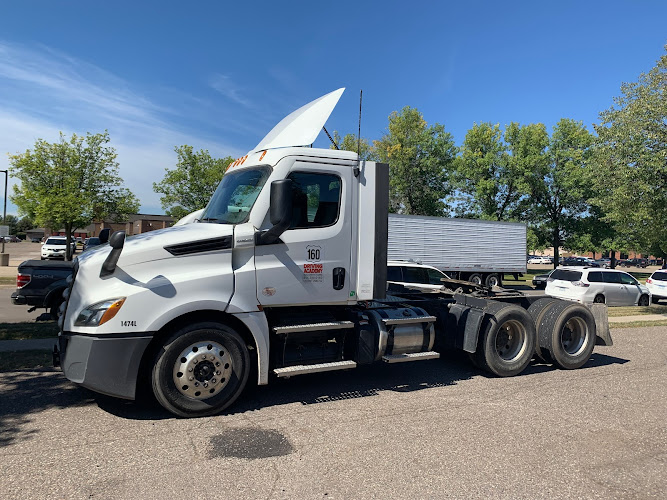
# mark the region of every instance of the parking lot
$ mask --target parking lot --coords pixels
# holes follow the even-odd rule
[[[614,347],[598,348],[585,368],[568,372],[534,363],[524,375],[507,379],[485,377],[460,357],[409,364],[375,367],[334,374],[318,374],[277,381],[244,396],[231,414],[191,420],[177,419],[157,408],[95,395],[70,383],[58,372],[50,370],[0,373],[0,490],[6,498],[169,498],[177,497],[290,498],[659,498],[667,489],[667,327],[613,329]]]

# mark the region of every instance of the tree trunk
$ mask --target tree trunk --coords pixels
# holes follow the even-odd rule
[[[615,250],[612,249],[611,251],[610,260],[610,267],[611,269],[615,269],[616,265]]]
[[[559,255],[560,237],[560,233],[559,228],[554,228],[552,235],[552,242],[554,250],[554,269],[558,267],[559,263]]]
[[[68,223],[66,225],[65,223],[66,241],[66,261],[71,261],[72,259],[71,239],[72,225]]]

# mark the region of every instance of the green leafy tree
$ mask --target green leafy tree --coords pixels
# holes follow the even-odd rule
[[[421,113],[415,108],[405,107],[399,112],[393,112],[389,117],[388,131],[380,140],[373,143],[378,160],[389,163],[390,169],[390,211],[408,214],[441,216],[446,214],[446,206],[443,200],[452,190],[450,178],[457,149],[451,134],[445,131],[444,126],[439,124],[428,126]]]
[[[374,160],[375,158],[373,149],[370,143],[366,138],[362,137],[360,143],[358,140],[358,136],[354,134],[347,134],[341,139],[340,134],[336,131],[333,132],[333,141],[337,144],[339,149],[343,150],[356,152],[360,149],[360,160]],[[332,143],[329,149],[336,149]]]
[[[582,237],[578,230],[590,207],[587,201],[591,196],[591,188],[587,176],[588,165],[587,161],[593,138],[582,123],[569,119],[561,119],[555,126],[549,141],[545,128],[542,124],[510,127],[510,134],[515,160],[526,164],[529,174],[530,195],[524,202],[526,213],[532,223],[549,232],[551,243],[554,249],[554,266],[558,265],[559,247],[573,238]]]
[[[212,196],[225,173],[230,163],[234,161],[233,157],[213,158],[207,150],[202,150],[194,152],[192,146],[184,145],[174,148],[178,158],[176,167],[172,169],[165,168],[165,177],[159,182],[153,183],[153,190],[157,193],[161,193],[160,201],[167,214],[178,219],[194,211],[204,208]]]
[[[34,220],[37,224],[52,228],[64,227],[67,239],[71,238],[72,229],[90,224],[94,220],[110,218],[117,221],[125,219],[139,209],[139,201],[133,193],[122,186],[123,182],[119,175],[115,149],[107,144],[111,141],[107,131],[95,134],[87,133],[85,137],[73,134],[69,141],[61,132],[59,142],[50,143],[38,138],[33,149],[20,154],[10,155],[11,174],[21,182],[14,186],[14,194],[11,199],[22,213]],[[69,245],[66,259],[71,260]]]
[[[497,220],[508,220],[516,217],[522,199],[528,192],[528,185],[526,178],[527,163],[520,161],[508,154],[506,145],[503,141],[503,135],[499,125],[488,123],[475,124],[467,133],[460,154],[457,158],[455,179],[460,201],[459,206],[470,215],[484,219]]]
[[[667,155],[667,54],[664,54],[648,73],[640,75],[637,82],[625,83],[621,86],[621,96],[614,99],[614,105],[600,114],[600,123],[594,127],[597,134],[593,155],[595,195],[592,200],[606,212],[606,220],[614,225],[617,230],[617,240],[620,244],[637,250],[650,248],[654,251],[667,252]]]

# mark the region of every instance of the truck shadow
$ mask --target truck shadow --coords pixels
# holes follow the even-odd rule
[[[392,365],[364,366],[349,371],[320,373],[287,379],[273,379],[269,386],[250,387],[234,405],[229,415],[289,404],[313,405],[335,401],[378,396],[383,391],[410,392],[454,385],[479,375],[491,377],[471,365],[466,356],[456,353],[447,353],[439,360]],[[175,418],[147,396],[138,401],[126,401],[94,393],[67,381],[60,371],[51,369],[0,372],[0,448],[24,440],[38,438],[39,433],[45,430],[35,425],[36,415],[48,409],[60,409],[96,405],[103,411],[123,419],[140,420],[159,420]],[[616,364],[625,364],[630,360],[595,353],[582,370]],[[521,376],[531,376],[558,369],[550,365],[533,361]]]

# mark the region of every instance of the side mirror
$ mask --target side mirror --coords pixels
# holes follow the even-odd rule
[[[102,278],[110,275],[114,273],[116,266],[124,245],[125,239],[125,231],[117,231],[112,234],[109,243],[112,249],[102,265],[100,272],[100,277]]]
[[[273,227],[267,231],[259,235],[257,243],[260,245],[273,244],[278,242],[281,234],[290,227],[292,218],[293,206],[292,180],[284,179],[272,182],[270,188],[270,221]]]
[[[108,242],[111,231],[111,229],[109,228],[105,228],[100,231],[99,235],[100,243],[103,244]]]

